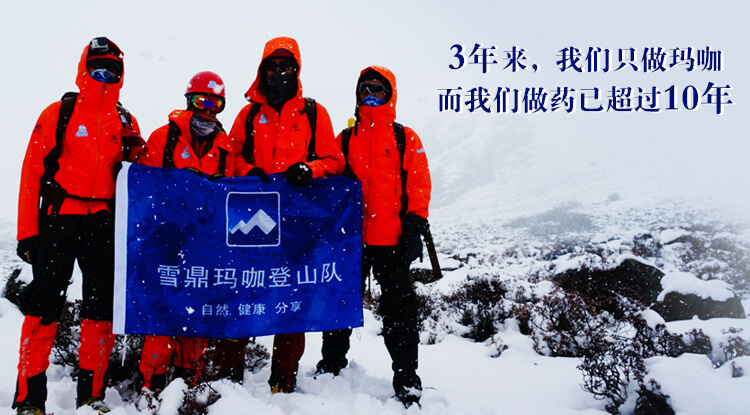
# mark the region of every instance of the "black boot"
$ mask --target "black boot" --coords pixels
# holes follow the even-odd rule
[[[346,355],[350,347],[350,343],[349,339],[352,332],[352,329],[342,329],[342,330],[323,332],[323,343],[321,351],[322,355],[322,359],[317,363],[315,375],[320,375],[326,373],[330,373],[337,377],[341,370],[347,366],[348,362]]]
[[[174,366],[173,378],[177,378],[179,377],[184,379],[185,383],[189,386],[195,386],[202,381],[197,371],[190,368],[181,367],[179,366]]]
[[[220,369],[217,375],[218,379],[228,379],[235,383],[243,384],[244,380],[244,365],[237,366],[230,368]]]
[[[166,373],[162,374],[152,374],[150,384],[150,388],[146,389],[155,392],[158,390],[164,390],[167,384],[166,377]],[[145,386],[145,381],[142,373],[140,371],[137,376],[132,385],[136,393],[140,392]]]
[[[151,390],[156,391],[165,389],[167,383],[166,380],[166,373],[164,374],[156,374],[152,375],[151,380]]]
[[[86,406],[90,406],[101,413],[105,413],[111,411],[104,402],[103,398],[104,394],[103,394],[106,382],[103,384],[102,388],[99,392],[97,397],[93,397],[93,385],[94,371],[91,370],[79,369],[79,375],[77,385],[77,407]]]
[[[396,396],[407,408],[415,403],[419,404],[422,389],[421,380],[416,373],[418,365],[418,352],[419,336],[416,319],[396,319],[385,317],[383,321],[383,335],[385,343],[392,360],[392,368],[394,372],[393,385]]]
[[[18,394],[18,387],[17,385],[12,408],[17,409],[19,411],[27,409],[33,413],[33,409],[38,409],[41,413],[45,413],[45,406],[47,395],[47,379],[45,371],[38,374],[27,379],[27,396],[23,401],[19,402],[16,401]]]
[[[295,391],[296,387],[296,377],[298,369],[298,364],[293,371],[288,371],[277,365],[272,364],[271,369],[271,375],[268,382],[271,388],[272,393],[291,393]]]
[[[396,396],[407,409],[414,404],[418,405],[421,397],[422,389],[421,380],[415,372],[398,371],[394,373],[393,385]]]

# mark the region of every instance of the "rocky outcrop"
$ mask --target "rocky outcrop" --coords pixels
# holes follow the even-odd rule
[[[687,320],[691,319],[695,316],[702,320],[717,318],[746,318],[745,311],[739,297],[735,296],[729,298],[724,301],[718,301],[712,298],[703,298],[695,294],[687,294],[676,292],[670,292],[665,295],[663,299],[652,306],[651,308],[662,316],[665,321]]]

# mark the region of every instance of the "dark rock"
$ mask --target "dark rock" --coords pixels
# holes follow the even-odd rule
[[[745,311],[739,297],[735,296],[725,301],[717,301],[710,298],[705,299],[693,294],[684,294],[676,292],[670,292],[665,295],[663,300],[653,305],[651,308],[662,316],[666,321],[687,320],[691,319],[695,316],[702,320],[717,318],[745,318]]]
[[[634,410],[634,415],[674,415],[675,411],[671,407],[668,402],[668,397],[657,391],[652,391],[643,389],[638,391],[639,397],[636,402],[636,406]]]
[[[422,268],[413,268],[409,270],[410,274],[411,281],[419,282],[425,284],[434,282],[438,280],[435,276],[432,269]]]
[[[653,303],[661,291],[661,279],[664,274],[654,267],[645,264],[633,259],[627,259],[614,269],[606,270],[592,270],[588,269],[572,270],[555,276],[554,281],[564,290],[577,293],[583,297],[595,301],[598,308],[612,312],[617,312],[619,301],[618,295],[626,297],[639,303],[645,307]]]

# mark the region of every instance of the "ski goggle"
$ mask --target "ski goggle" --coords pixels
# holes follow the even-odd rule
[[[116,83],[118,82],[123,71],[123,67],[122,62],[114,59],[100,57],[96,57],[88,60],[86,64],[91,77],[97,81],[107,83]]]
[[[369,82],[361,82],[359,86],[358,90],[360,94],[364,94],[375,95],[387,92],[385,86],[377,83]]]
[[[285,60],[278,61],[268,60],[264,62],[263,67],[264,71],[273,72],[280,70],[283,72],[296,71],[296,62],[291,59],[283,59]]]
[[[106,69],[97,69],[90,72],[91,78],[97,81],[109,84],[113,84],[118,82],[117,76],[108,70]]]
[[[202,110],[210,111],[219,112],[223,109],[224,103],[224,99],[220,97],[210,95],[194,94],[188,97],[188,101],[192,107]]]

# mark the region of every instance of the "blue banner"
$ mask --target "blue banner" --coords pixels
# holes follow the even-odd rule
[[[126,164],[117,179],[114,330],[118,334],[153,334],[216,338],[240,338],[273,334],[331,330],[361,326],[363,322],[361,296],[362,197],[360,183],[344,177],[316,179],[302,186],[291,185],[281,174],[271,175],[268,184],[256,177],[226,178],[211,182],[187,170]]]

